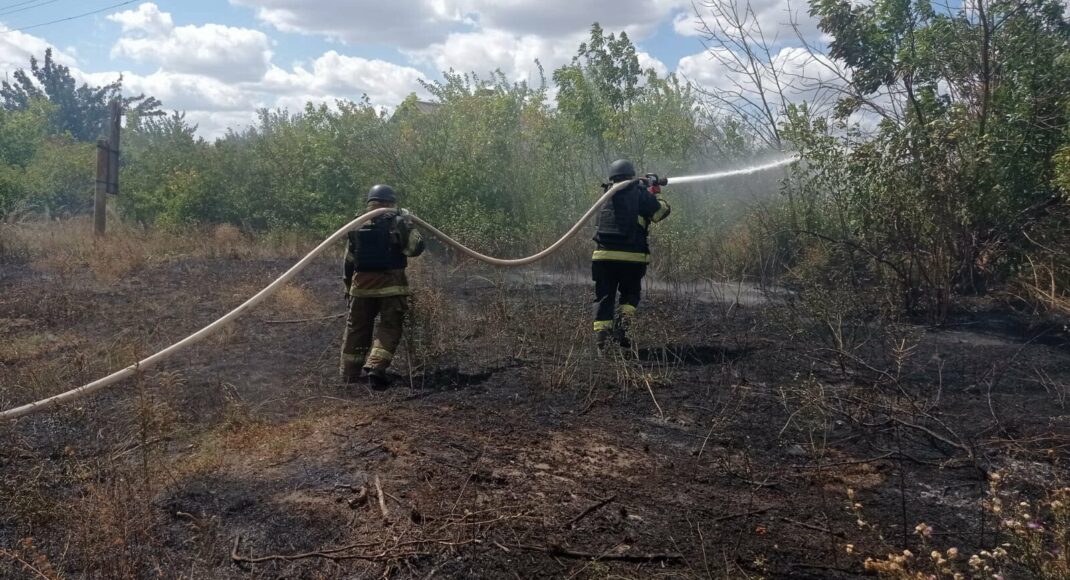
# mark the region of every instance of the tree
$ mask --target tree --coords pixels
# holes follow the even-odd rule
[[[830,38],[827,55],[843,64],[849,84],[835,110],[842,120],[860,111],[886,111],[873,133],[864,137],[831,130],[829,125],[796,117],[787,131],[808,162],[798,173],[799,208],[827,221],[807,224],[808,234],[835,243],[876,272],[896,280],[906,305],[942,317],[956,294],[980,293],[1001,285],[1024,268],[1036,237],[1029,233],[1065,204],[1057,194],[1057,152],[1064,141],[1070,114],[1070,29],[1058,0],[974,0],[940,7],[925,0],[878,0],[862,3],[845,0],[811,0],[811,11]]]
[[[644,72],[639,63],[636,50],[626,33],[605,35],[601,25],[594,23],[589,41],[581,44],[571,64],[561,67],[554,72],[553,78],[559,89],[557,99],[559,111],[578,126],[582,132],[597,143],[603,166],[611,161],[610,156],[619,152],[611,151],[613,142],[623,140],[629,110],[644,92]],[[646,71],[650,76],[654,71]]]
[[[31,57],[29,74],[24,68],[14,72],[14,82],[3,81],[0,87],[0,97],[6,110],[27,110],[35,100],[49,100],[56,108],[53,120],[54,131],[60,134],[67,133],[79,141],[94,141],[105,134],[110,116],[109,103],[118,98],[125,109],[144,117],[164,114],[159,110],[161,104],[157,99],[143,95],[132,97],[122,97],[122,75],[114,82],[101,87],[94,87],[84,83],[78,86],[68,67],[57,63],[53,58],[52,49],[46,49],[43,65],[39,64],[36,57]]]

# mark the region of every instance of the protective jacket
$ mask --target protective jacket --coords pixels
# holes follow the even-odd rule
[[[601,209],[598,217],[596,234],[593,239],[598,245],[592,256],[593,261],[618,261],[648,264],[650,257],[648,240],[649,226],[668,217],[671,209],[667,202],[649,191],[641,181],[635,181],[632,185],[617,192]]]
[[[407,258],[418,256],[424,251],[425,245],[421,235],[405,218],[407,211],[402,210],[384,214],[365,224],[360,228],[347,234],[348,245],[344,265],[344,280],[348,295],[354,297],[376,297],[405,296],[410,294],[406,276]]]

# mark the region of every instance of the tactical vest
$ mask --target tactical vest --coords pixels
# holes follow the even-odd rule
[[[598,217],[596,234],[593,239],[603,248],[614,250],[640,252],[646,251],[646,230],[640,223],[639,203],[641,190],[640,185],[636,184],[616,193],[601,209]]]
[[[355,271],[360,272],[377,272],[403,269],[407,267],[407,259],[402,250],[403,246],[400,232],[395,225],[397,214],[393,213],[388,213],[375,218],[357,230],[348,234],[350,242],[350,249],[355,257]]]

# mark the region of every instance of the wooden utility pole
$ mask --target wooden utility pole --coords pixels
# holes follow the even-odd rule
[[[104,235],[106,231],[107,194],[117,195],[119,191],[118,185],[121,119],[122,114],[121,103],[117,98],[110,103],[109,108],[111,113],[109,139],[97,141],[97,172],[94,212],[95,234]]]
[[[95,234],[101,236],[105,234],[106,228],[106,211],[109,159],[108,142],[102,139],[97,141],[97,153],[96,184],[94,211]]]

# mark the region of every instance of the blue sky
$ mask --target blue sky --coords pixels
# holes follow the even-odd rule
[[[127,88],[159,97],[167,108],[184,109],[207,137],[251,122],[258,107],[300,108],[305,102],[357,99],[366,93],[375,104],[390,108],[411,92],[421,93],[420,80],[435,80],[447,68],[484,74],[498,68],[515,80],[532,80],[537,58],[549,72],[569,60],[595,20],[612,32],[627,31],[641,51],[641,62],[663,73],[675,72],[714,89],[731,74],[708,55],[694,31],[695,9],[690,0],[391,0],[161,0],[132,3],[83,18],[18,32],[22,28],[111,6],[121,0],[0,0],[0,62],[6,73],[26,65],[31,54],[41,55],[48,46],[82,79],[99,85],[123,72]],[[751,0],[765,31],[786,24],[789,0]],[[698,1],[703,18],[714,18]],[[790,50],[788,42],[776,49]]]

